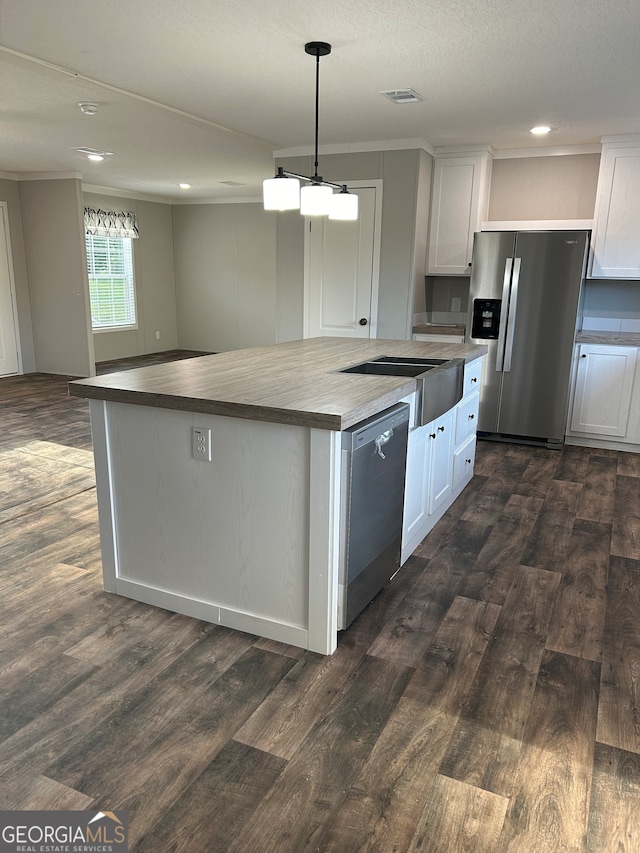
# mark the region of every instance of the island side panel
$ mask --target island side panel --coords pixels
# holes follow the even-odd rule
[[[308,645],[309,567],[310,430],[306,428],[114,403],[107,403],[106,437],[112,521],[115,541],[116,591],[125,595],[222,624],[304,646]],[[212,429],[212,462],[197,460],[191,457],[191,431],[193,426]]]
[[[309,543],[309,640],[308,647],[313,651],[323,654],[332,654],[337,647],[338,601],[338,584],[341,508],[340,497],[341,432],[312,429],[310,455],[310,503],[311,509]]]

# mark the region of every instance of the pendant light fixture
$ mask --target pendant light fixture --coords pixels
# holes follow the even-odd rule
[[[320,57],[330,54],[331,44],[316,41],[305,44],[305,53],[316,57],[315,122],[315,146],[314,175],[310,177],[287,171],[279,166],[275,178],[263,180],[263,199],[264,209],[282,211],[299,209],[301,214],[307,216],[326,216],[335,220],[358,220],[358,196],[349,192],[347,186],[326,181],[318,173],[319,88],[319,69]],[[301,181],[307,185],[300,188]]]

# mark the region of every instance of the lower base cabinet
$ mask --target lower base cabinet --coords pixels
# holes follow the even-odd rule
[[[571,421],[571,431],[622,437],[626,436],[636,362],[636,348],[620,346],[580,345],[578,354],[576,380]]]
[[[567,436],[568,443],[586,443],[607,446],[607,441],[623,449],[625,445],[631,445],[628,449],[635,449],[640,442],[640,372],[637,368],[640,358],[640,349],[632,346],[592,344],[580,344],[576,347],[570,415]]]
[[[482,360],[478,359],[465,366],[464,393],[462,400],[452,409],[431,423],[411,429],[409,434],[401,558],[403,564],[450,506],[472,477],[475,457],[476,429],[479,395],[478,391]]]

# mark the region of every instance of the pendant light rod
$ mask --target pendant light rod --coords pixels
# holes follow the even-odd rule
[[[316,57],[315,107],[315,149],[314,172],[314,179],[323,180],[318,174],[319,125],[319,83],[320,57],[331,54],[331,45],[327,43],[314,41],[305,44],[305,52]]]

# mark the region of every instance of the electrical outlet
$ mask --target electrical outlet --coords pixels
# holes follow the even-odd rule
[[[461,312],[461,298],[452,298],[451,301],[451,311],[455,313],[457,313]]]
[[[159,340],[160,338],[160,332],[159,330],[155,332],[155,336],[156,340]]]
[[[212,461],[211,438],[211,428],[206,428],[192,427],[192,458],[203,461]]]

